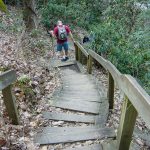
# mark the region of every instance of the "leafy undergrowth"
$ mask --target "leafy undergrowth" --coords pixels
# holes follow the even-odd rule
[[[11,7],[10,14],[6,15],[0,12],[0,20],[1,18],[0,27],[0,48],[0,73],[10,69],[15,69],[17,76],[17,81],[13,85],[13,92],[16,98],[16,104],[19,114],[20,125],[16,126],[12,125],[7,113],[3,99],[1,91],[0,94],[0,149],[23,150],[29,149],[34,150],[39,149],[39,145],[33,144],[33,138],[35,134],[36,129],[46,123],[41,114],[42,110],[47,110],[52,111],[45,99],[51,97],[56,88],[60,85],[58,70],[53,69],[49,70],[45,61],[45,58],[51,57],[51,43],[50,38],[46,35],[46,31],[41,28],[34,30],[29,33],[24,33],[24,25],[22,19],[21,11]]]

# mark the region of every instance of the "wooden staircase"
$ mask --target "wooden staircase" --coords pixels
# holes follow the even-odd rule
[[[65,112],[43,112],[43,116],[47,119],[54,120],[69,122],[75,122],[86,123],[86,126],[66,127],[45,127],[41,128],[39,132],[35,137],[35,142],[41,144],[41,145],[50,144],[69,143],[90,140],[104,139],[110,138],[114,138],[115,134],[114,130],[105,126],[106,121],[108,113],[108,101],[106,97],[106,93],[105,90],[99,90],[91,76],[79,72],[77,68],[73,67],[66,67],[61,69],[62,79],[63,84],[62,89],[49,100],[50,105],[67,111]],[[78,149],[95,150],[101,150],[102,146],[99,144],[94,144],[92,145],[83,147]],[[71,150],[77,149],[76,147]],[[103,88],[105,87],[100,87]]]

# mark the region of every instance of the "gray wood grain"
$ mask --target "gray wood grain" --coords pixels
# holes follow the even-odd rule
[[[85,97],[76,97],[70,96],[66,94],[67,95],[62,96],[64,95],[59,96],[55,96],[53,99],[56,101],[74,101],[78,102],[82,101],[89,102],[93,102],[100,103],[101,101],[100,96],[99,98],[97,97],[91,97],[91,96],[87,98]]]
[[[81,102],[76,103],[73,101],[53,101],[49,104],[51,104],[51,106],[56,106],[54,107],[62,108],[66,109],[71,110],[82,112],[85,112],[95,114],[99,114],[100,106],[100,104],[99,103],[89,102],[79,101]]]
[[[5,72],[1,74],[0,75],[0,90],[2,90],[11,84],[17,79],[16,74],[14,70],[10,70]]]
[[[72,122],[76,122],[91,123],[95,123],[95,120],[96,116],[87,115],[83,115],[71,114],[64,113],[60,112],[62,113],[48,112],[43,112],[43,117],[47,119],[56,120],[65,121]]]
[[[115,133],[113,129],[107,128],[98,129],[94,130],[93,129],[88,131],[84,131],[83,128],[79,129],[75,129],[75,126],[74,129],[72,132],[68,132],[68,129],[67,129],[63,132],[55,133],[51,134],[53,133],[47,133],[43,135],[39,134],[39,135],[37,134],[34,141],[36,142],[34,143],[39,143],[41,145],[45,144],[49,144],[66,143],[70,143],[80,141],[90,140],[106,138],[107,137],[111,137],[111,138],[115,137]]]

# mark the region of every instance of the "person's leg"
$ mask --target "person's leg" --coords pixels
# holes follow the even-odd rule
[[[64,49],[65,53],[63,58],[62,61],[65,61],[69,59],[68,56],[68,43],[66,42],[65,41],[62,45]]]
[[[63,45],[65,51],[65,55],[68,59],[68,48],[69,50],[68,42],[65,42]]]
[[[58,57],[62,56],[63,57],[62,44],[57,43],[57,51],[59,56]]]

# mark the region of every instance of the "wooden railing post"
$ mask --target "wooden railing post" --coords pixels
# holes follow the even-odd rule
[[[87,71],[90,75],[92,72],[92,58],[90,54],[87,59]]]
[[[129,150],[130,146],[130,143],[132,139],[132,136],[136,120],[137,115],[137,111],[136,110],[127,97],[125,95],[125,99],[123,104],[122,111],[121,115],[120,122],[118,130],[117,139],[117,150]]]
[[[75,50],[75,56],[77,62],[78,60],[78,47],[74,42]]]
[[[114,80],[111,74],[112,73],[108,73],[108,97],[109,105],[109,109],[113,109],[114,103]]]
[[[85,65],[87,64],[87,58],[83,53],[82,55],[82,64]]]
[[[12,118],[12,123],[16,125],[20,124],[19,123],[19,119],[17,109],[15,103],[15,98],[12,94],[11,85],[8,86],[2,90],[3,97],[4,99],[4,103],[6,107],[8,114],[10,118],[11,120]]]
[[[78,47],[78,60],[81,64],[82,58],[82,54],[80,49]]]

